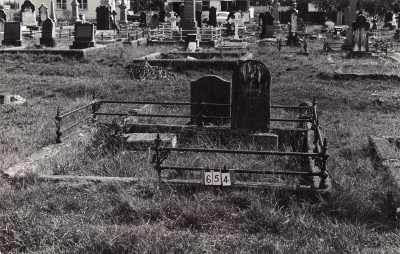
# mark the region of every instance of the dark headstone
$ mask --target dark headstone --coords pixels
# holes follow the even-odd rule
[[[117,13],[114,9],[111,13],[112,19],[111,18],[112,23],[112,27],[114,28],[118,27],[116,25],[116,19]]]
[[[94,39],[94,24],[86,23],[76,23],[75,26],[75,40],[70,48],[75,49],[81,49],[90,47],[94,47],[95,42]]]
[[[361,14],[357,16],[356,21],[352,23],[353,32],[352,51],[355,52],[368,52],[369,48],[368,47],[368,31],[370,27],[370,23],[367,20],[365,16]]]
[[[264,15],[261,15],[260,13],[261,21],[261,32],[260,37],[261,39],[266,38],[273,38],[274,36],[274,29],[273,24],[274,18],[271,14],[271,13],[267,11]]]
[[[147,26],[146,18],[147,16],[145,12],[142,12],[140,15],[140,26]]]
[[[42,45],[48,47],[53,47],[56,45],[55,38],[55,26],[54,22],[50,19],[49,18],[45,20],[42,25],[42,36],[40,39],[40,45]]]
[[[392,26],[393,17],[393,13],[392,12],[388,12],[385,14],[384,23],[384,27],[388,27]]]
[[[249,61],[240,62],[234,70],[232,78],[232,129],[242,130],[254,133],[255,132],[269,132],[270,128],[270,117],[271,99],[270,95],[271,77],[270,72],[266,66],[262,62],[254,60],[247,60]]]
[[[290,16],[289,34],[288,37],[287,41],[289,45],[300,45],[300,41],[298,36],[297,27],[298,14],[297,10],[292,10]]]
[[[202,11],[198,10],[196,12],[196,16],[197,26],[200,27],[202,26],[202,21],[201,19],[202,15]]]
[[[155,14],[152,16],[151,23],[151,29],[157,29],[155,28],[159,27],[159,16],[158,18],[157,14]]]
[[[205,76],[195,81],[192,81],[190,85],[190,91],[191,97],[190,102],[193,103],[206,102],[204,103],[227,104],[231,104],[231,93],[232,87],[231,82],[224,80],[219,77],[210,75],[211,76]],[[206,106],[195,105],[191,105],[191,115],[198,116],[202,115],[206,116],[223,117],[231,117],[231,112],[230,107],[218,106],[204,105]],[[228,122],[228,119],[222,120],[220,119],[207,118],[201,119],[204,124],[213,123],[211,124],[224,123]],[[199,124],[196,120],[200,118],[195,118],[190,120],[192,124]]]
[[[7,23],[7,15],[3,9],[1,10],[0,11],[0,19],[3,19],[5,23],[6,21]]]
[[[266,13],[261,12],[259,15],[259,19],[258,24],[259,22],[259,27],[262,27],[265,14]]]
[[[217,8],[213,6],[209,8],[209,25],[214,26],[218,25],[217,24],[217,15],[216,17]]]
[[[159,12],[159,22],[165,22],[165,11],[163,10]]]
[[[42,26],[43,22],[48,18],[48,8],[43,4],[38,8],[39,12],[39,26]]]
[[[20,22],[5,22],[4,25],[4,40],[2,41],[2,45],[8,45],[21,46],[22,44],[21,37],[22,39],[22,27]]]
[[[21,21],[23,26],[37,26],[35,10],[36,8],[30,0],[26,0],[21,7],[20,14]]]
[[[96,8],[96,14],[97,26],[97,30],[109,30],[110,28],[110,24],[111,12],[110,7],[106,6],[100,6]]]

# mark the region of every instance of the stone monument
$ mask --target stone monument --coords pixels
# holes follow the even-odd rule
[[[4,32],[4,31],[5,19],[4,21],[1,17],[0,20],[0,32]]]
[[[43,22],[42,29],[42,36],[40,39],[40,45],[48,47],[55,47],[56,45],[55,39],[54,39],[56,35],[55,34],[55,26],[54,22],[50,19],[48,18]]]
[[[369,23],[364,15],[361,14],[357,16],[356,20],[352,25],[353,33],[352,52],[367,52],[369,51],[368,44],[368,31],[370,27],[370,23]]]
[[[0,19],[3,19],[4,22],[7,22],[7,16],[6,12],[2,9],[0,11]]]
[[[247,60],[238,64],[233,73],[232,80],[232,118],[231,125],[232,129],[243,130],[251,133],[260,132],[269,132],[270,128],[270,118],[271,98],[270,94],[271,84],[271,77],[270,72],[266,66],[262,62],[254,60]]]
[[[145,12],[141,12],[140,17],[140,25],[138,26],[145,27],[147,26],[147,19],[146,21],[147,16]]]
[[[271,14],[271,13],[267,11],[262,17],[260,13],[261,19],[261,24],[262,22],[261,29],[260,39],[269,38],[274,38],[274,18]]]
[[[290,10],[291,15],[290,16],[289,33],[288,37],[287,42],[289,45],[300,45],[300,41],[298,35],[297,29],[298,11],[296,8],[297,6],[296,1],[294,1],[292,7],[291,12]]]
[[[33,27],[37,26],[36,17],[36,10],[35,6],[30,0],[26,0],[21,7],[20,14],[20,15],[22,26]]]
[[[54,5],[54,1],[51,1],[51,7],[50,16],[50,20],[51,18],[56,25],[57,21],[56,17],[54,13],[55,9]]]
[[[104,5],[96,8],[96,14],[97,26],[97,30],[109,30],[110,28],[111,11],[109,6],[104,6]]]
[[[202,19],[201,21],[202,15],[202,11],[198,10],[196,12],[196,17],[197,27],[201,27],[202,25]]]
[[[216,15],[217,9],[213,6],[209,8],[209,25],[211,26],[215,26],[213,27],[217,26],[217,19]]]
[[[80,21],[79,16],[79,12],[78,8],[79,6],[79,2],[77,0],[73,0],[71,4],[72,8],[72,12],[71,19],[70,18],[71,23],[81,22]]]
[[[127,9],[126,3],[125,5],[124,0],[122,0],[121,4],[119,5],[120,11],[120,22],[118,23],[122,24],[126,24],[127,22],[126,7]]]
[[[155,29],[159,27],[159,19],[157,14],[154,14],[151,19],[151,26],[150,24],[151,29]]]
[[[76,23],[75,26],[75,39],[72,46],[69,47],[72,49],[82,49],[95,46],[94,35],[94,24],[86,23]]]
[[[21,22],[5,22],[4,25],[4,40],[2,41],[2,45],[4,46],[8,46],[12,45],[13,46],[21,46],[22,44],[22,40],[21,42],[22,36],[22,29]]]
[[[350,0],[349,8],[345,9],[345,13],[346,15],[348,10],[348,15],[346,16],[345,17],[346,25],[348,25],[348,27],[346,31],[346,38],[344,44],[342,45],[342,49],[351,49],[353,38],[352,22],[356,20],[357,0]]]
[[[234,24],[235,30],[234,38],[229,41],[233,42],[242,42],[243,40],[239,38],[238,31],[239,24],[240,25],[244,25],[244,19],[241,19],[240,13],[238,12],[237,11],[234,15],[235,18],[233,20],[232,18],[227,21],[231,24]]]
[[[197,23],[195,17],[195,0],[184,0],[184,10],[183,17],[181,22],[182,32],[182,36],[185,37],[189,34],[193,34],[196,33],[197,35]]]
[[[48,17],[48,8],[43,4],[38,8],[39,12],[39,26],[42,26],[42,24]]]

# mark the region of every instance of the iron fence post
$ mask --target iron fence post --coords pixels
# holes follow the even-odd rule
[[[99,106],[99,105],[97,104],[101,102],[96,103],[98,102],[94,101],[96,100],[95,93],[93,90],[93,94],[92,101],[93,99],[92,108],[92,123],[96,123],[97,121],[96,112]]]
[[[328,188],[327,181],[328,176],[327,169],[327,160],[329,156],[327,153],[327,139],[325,138],[321,153],[322,157],[322,163],[321,170],[320,175],[321,173],[321,179],[319,187],[321,189],[326,189]]]
[[[61,128],[61,124],[62,118],[60,116],[60,110],[58,105],[57,108],[57,114],[55,120],[56,118],[56,126],[57,128],[56,133],[57,137],[56,139],[56,143],[62,143],[61,137],[62,135]]]
[[[204,125],[204,117],[203,113],[204,107],[204,98],[203,94],[201,94],[201,98],[198,104],[199,106],[199,112],[200,112],[197,119],[197,123],[198,127],[203,127]]]

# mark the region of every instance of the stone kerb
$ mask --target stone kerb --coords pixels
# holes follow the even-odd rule
[[[374,167],[378,170],[387,170],[392,177],[396,184],[396,185],[400,187],[400,164],[399,155],[396,150],[398,146],[399,148],[400,137],[385,137],[369,136],[369,142],[371,154],[371,159]]]

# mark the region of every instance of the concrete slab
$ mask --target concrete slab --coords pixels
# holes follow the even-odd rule
[[[154,145],[154,142],[157,137],[157,133],[130,133],[123,136],[128,139],[126,139],[127,144],[134,145],[136,148],[137,144],[140,148],[146,147],[150,147]],[[164,134],[159,134],[162,141],[162,146],[169,147],[176,147],[177,141],[177,137],[175,134],[167,133],[162,133]]]

